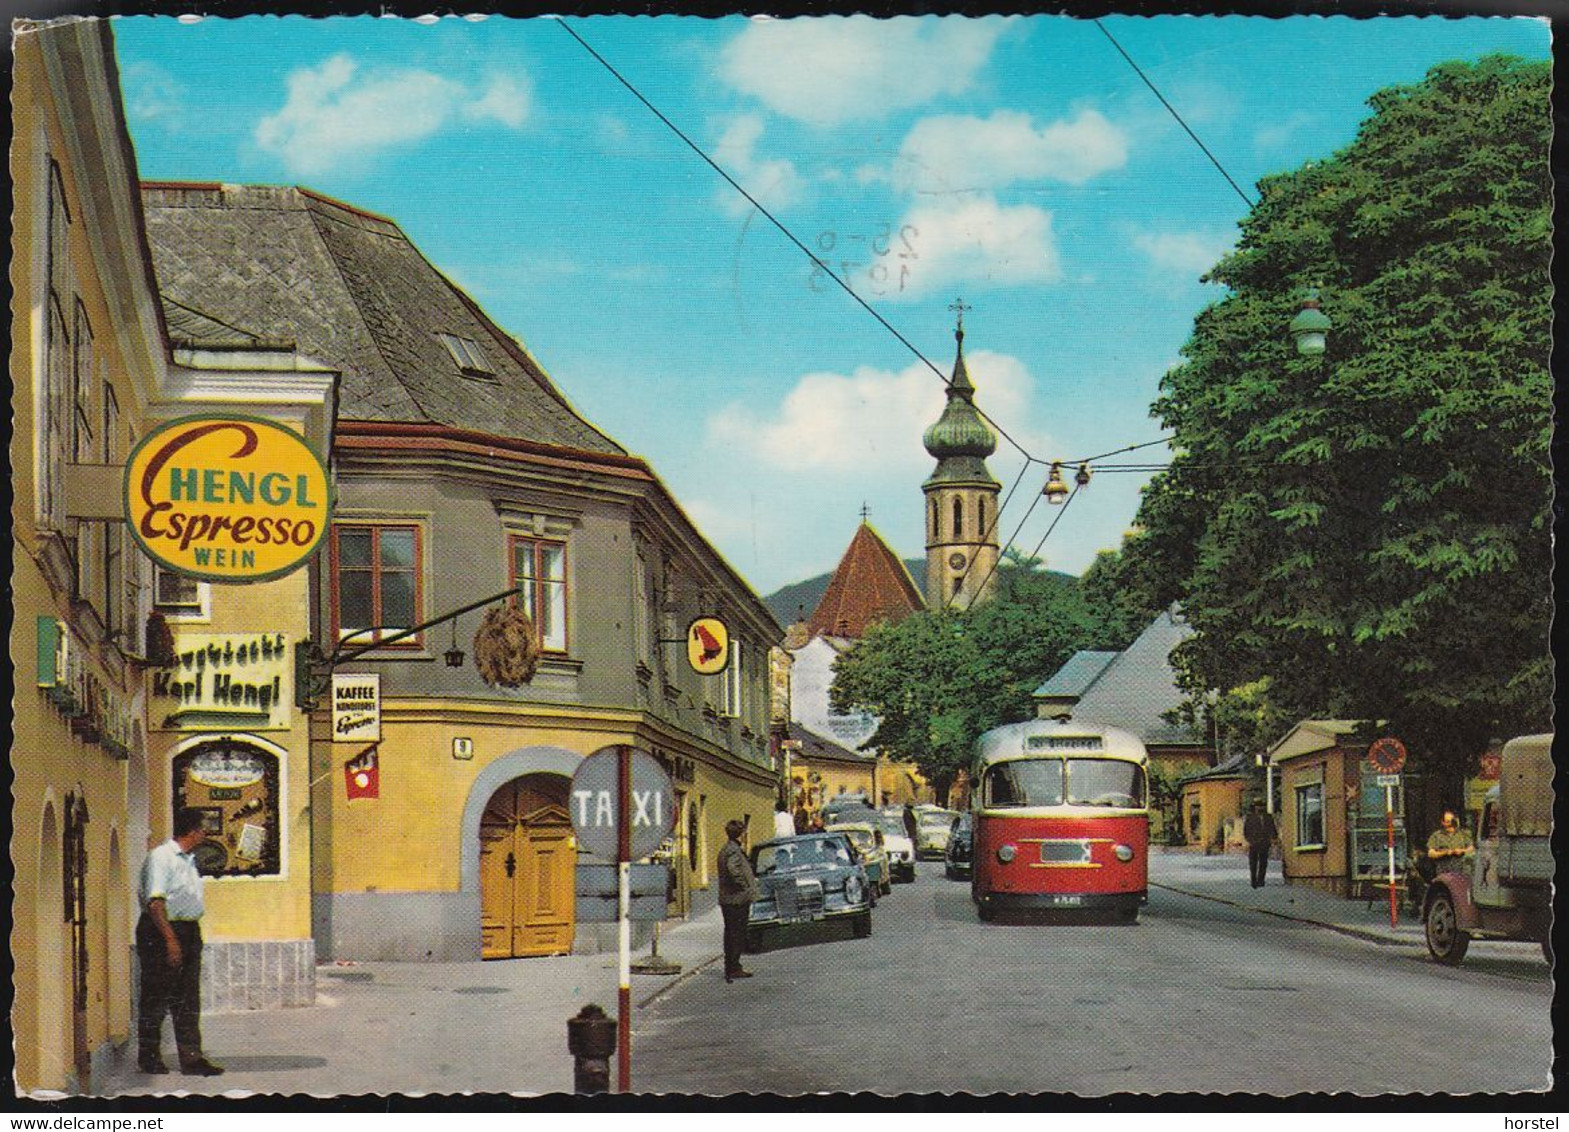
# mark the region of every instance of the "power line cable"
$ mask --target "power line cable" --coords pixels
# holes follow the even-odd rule
[[[1093,23],[1103,33],[1113,46],[1194,142],[1203,152],[1243,201],[1251,208],[1257,203],[1242,190],[1216,157],[1184,120],[1171,104],[1098,18]]]
[[[623,86],[708,165],[743,196],[792,243],[859,305],[877,321],[949,387],[952,381],[904,335],[820,259],[778,219],[643,94],[561,17],[554,21],[569,34]],[[977,413],[985,420],[1029,462],[1042,462],[1009,434],[998,422],[976,406]]]

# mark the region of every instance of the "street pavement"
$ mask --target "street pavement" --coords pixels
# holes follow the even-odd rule
[[[1138,926],[1057,923],[981,924],[964,884],[943,880],[941,863],[924,862],[915,885],[898,885],[876,910],[872,938],[855,941],[821,929],[811,945],[785,946],[748,959],[758,977],[728,986],[721,977],[718,912],[666,928],[659,950],[683,968],[677,976],[633,976],[633,1087],[638,1091],[673,1093],[940,1092],[1032,1091],[1099,1095],[1113,1093],[1346,1091],[1359,1094],[1541,1090],[1549,1084],[1551,977],[1535,945],[1476,941],[1461,969],[1428,961],[1417,924],[1390,926],[1387,901],[1352,901],[1281,882],[1276,861],[1265,889],[1249,887],[1245,857],[1156,852],[1150,899]],[[206,1047],[230,1072],[216,1079],[141,1076],[129,1049],[103,1091],[112,1094],[536,1094],[571,1091],[565,1021],[590,1001],[616,1013],[615,954],[484,963],[323,965],[313,1007],[206,1016]]]

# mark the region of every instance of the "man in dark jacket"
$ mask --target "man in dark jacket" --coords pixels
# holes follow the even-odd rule
[[[1255,800],[1252,804],[1251,811],[1245,819],[1243,833],[1248,849],[1251,886],[1257,888],[1265,885],[1270,849],[1277,837],[1277,829],[1272,816],[1264,811],[1262,800]]]
[[[757,894],[757,883],[749,858],[740,842],[746,827],[740,820],[730,820],[726,825],[727,842],[718,855],[717,867],[719,890],[718,898],[724,924],[724,957],[726,982],[753,976],[741,967],[741,956],[747,926],[749,909]]]

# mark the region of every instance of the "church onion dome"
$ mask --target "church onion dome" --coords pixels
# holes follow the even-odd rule
[[[947,403],[941,416],[923,435],[923,443],[930,455],[939,460],[960,457],[985,458],[997,449],[997,436],[984,420],[973,402],[975,389],[969,378],[963,354],[963,332],[960,328],[956,333],[958,350],[952,378],[947,394]]]

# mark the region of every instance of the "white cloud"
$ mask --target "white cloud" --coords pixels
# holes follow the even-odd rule
[[[1006,24],[1003,20],[954,17],[931,19],[903,17],[882,20],[855,16],[753,21],[721,50],[720,76],[738,91],[754,96],[776,113],[815,125],[828,126],[879,119],[892,112],[920,105],[940,96],[961,94],[970,88]]]
[[[737,447],[761,464],[798,473],[860,474],[899,478],[928,472],[931,459],[920,442],[924,430],[938,419],[945,402],[945,384],[919,361],[897,372],[860,366],[850,376],[826,372],[805,374],[777,407],[762,408],[742,403],[729,404],[708,420],[710,440]],[[966,354],[967,367],[977,388],[977,404],[1024,444],[1050,448],[1040,437],[1021,436],[1019,429],[1032,400],[1034,380],[1022,362],[1011,356],[984,350]]]
[[[153,63],[137,60],[122,66],[121,74],[127,108],[132,117],[145,120],[162,119],[166,124],[182,116],[187,101],[185,89],[169,71]]]
[[[926,193],[998,188],[1022,181],[1054,180],[1076,185],[1127,163],[1127,135],[1097,110],[1083,109],[1074,117],[1036,126],[1028,114],[1001,109],[985,119],[972,116],[948,115],[926,118],[916,124],[904,139],[894,169],[893,182],[901,190]]]
[[[259,121],[254,136],[260,148],[279,157],[292,175],[315,175],[349,162],[360,162],[392,148],[431,136],[458,116],[474,120],[492,120],[514,129],[523,123],[529,111],[529,83],[521,73],[497,72],[475,88],[426,70],[380,68],[363,71],[351,56],[339,53],[317,66],[297,69],[286,78],[287,98],[283,108]]]
[[[756,147],[764,128],[763,120],[758,115],[743,115],[732,119],[713,149],[714,160],[771,211],[790,206],[801,197],[802,181],[793,163],[786,159],[762,159],[757,156]],[[717,191],[717,201],[726,212],[733,216],[743,216],[753,208],[749,201],[728,184],[722,184]]]
[[[1157,270],[1197,277],[1207,271],[1232,249],[1236,235],[1217,232],[1173,232],[1155,233],[1143,232],[1134,234],[1133,245],[1146,255]]]
[[[986,194],[943,199],[911,208],[900,222],[899,231],[908,233],[915,257],[900,262],[910,269],[904,279],[904,288],[892,297],[906,299],[919,298],[952,284],[1009,285],[1058,282],[1063,273],[1052,227],[1052,213],[1030,205],[1003,206]]]

